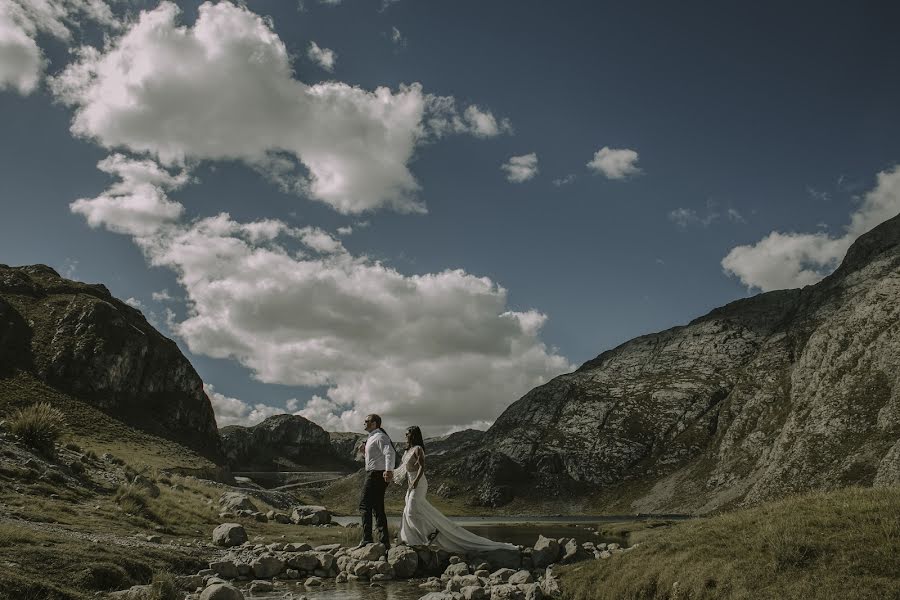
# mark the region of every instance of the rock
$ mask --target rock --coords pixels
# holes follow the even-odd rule
[[[497,570],[491,574],[489,579],[492,584],[506,583],[512,575],[516,573],[516,571],[512,569],[506,568],[502,568]]]
[[[318,546],[314,548],[316,552],[321,552],[332,553],[332,554],[336,552],[342,547],[341,544],[336,543],[334,544],[327,544]]]
[[[162,543],[162,537],[158,535],[149,535],[145,538],[147,542],[152,543],[158,543],[156,544]]]
[[[128,589],[109,593],[107,597],[121,600],[156,600],[157,596],[152,585],[136,585]]]
[[[350,551],[350,556],[358,560],[364,560],[373,561],[385,555],[385,548],[383,544],[379,543],[371,543],[361,548]]]
[[[225,547],[231,547],[240,545],[247,541],[247,535],[243,527],[237,523],[223,523],[215,528],[212,535],[212,540],[215,545]]]
[[[526,570],[521,570],[512,574],[507,581],[508,584],[515,585],[519,585],[523,584],[532,583],[533,579],[531,573]]]
[[[175,583],[179,589],[187,591],[193,591],[204,586],[203,576],[199,575],[183,575],[175,577]]]
[[[323,585],[323,580],[318,577],[310,577],[304,582],[304,586],[309,587],[317,587]]]
[[[251,582],[249,589],[251,594],[271,592],[274,588],[273,582],[262,580],[255,580]]]
[[[451,563],[444,572],[444,576],[449,577],[465,575],[469,575],[469,566],[464,562],[453,562],[451,557]]]
[[[161,492],[157,485],[144,476],[140,475],[136,475],[132,482],[133,485],[141,490],[146,494],[152,498],[158,498]]]
[[[419,600],[462,600],[463,598],[462,594],[458,592],[430,592],[419,598]]]
[[[525,600],[543,600],[544,596],[541,586],[537,583],[527,583],[518,587],[524,592]]]
[[[570,539],[565,544],[563,550],[563,555],[561,559],[562,563],[566,564],[578,561],[587,558],[588,554],[584,549],[579,546],[578,542],[574,539]]]
[[[221,508],[226,511],[236,512],[243,511],[258,512],[258,508],[250,499],[248,495],[238,492],[225,492],[219,499],[219,503]]]
[[[255,512],[251,515],[256,521],[261,522],[268,522],[268,518],[264,513],[260,512]]]
[[[611,551],[616,550],[620,548],[620,545],[617,543],[609,543],[606,547],[607,550]]]
[[[312,550],[312,548],[309,544],[305,543],[289,543],[285,545],[284,550],[288,552],[304,552]]]
[[[425,583],[419,584],[419,588],[431,591],[439,591],[443,590],[444,586],[441,581],[441,580],[435,577],[430,577]]]
[[[241,562],[236,562],[235,565],[239,576],[247,576],[251,574],[252,570],[251,565],[247,563]]]
[[[519,569],[522,565],[522,553],[516,548],[500,548],[489,551],[483,552],[472,553],[468,556],[472,562],[486,562],[496,568],[504,568]]]
[[[376,573],[370,577],[370,581],[374,582],[378,582],[389,581],[393,580],[394,578],[391,574],[387,573]]]
[[[460,592],[465,587],[476,586],[480,586],[481,583],[478,577],[474,575],[457,576],[450,577],[445,587],[445,591],[456,592]]]
[[[335,583],[346,583],[348,580],[348,574],[345,572],[340,572],[335,578]]]
[[[557,598],[561,597],[562,593],[559,581],[559,579],[554,576],[550,568],[548,568],[541,583],[541,589],[544,596],[552,598]]]
[[[464,599],[465,600],[484,600],[486,594],[484,589],[480,586],[475,585],[473,586],[469,586],[463,587],[460,591]]]
[[[262,579],[266,579],[274,577],[282,572],[285,568],[285,562],[280,558],[273,556],[262,556],[252,561],[250,564],[252,572],[256,578]]]
[[[217,576],[227,579],[234,579],[241,575],[247,573],[240,573],[234,562],[230,561],[218,561],[209,564],[210,568]]]
[[[215,584],[205,588],[200,595],[199,600],[244,600],[244,596],[240,590],[228,584]]]
[[[287,564],[291,567],[303,571],[311,571],[321,566],[318,555],[312,552],[299,552],[287,557]]]
[[[419,561],[417,552],[409,546],[401,546],[393,546],[388,552],[387,561],[393,569],[396,577],[404,579],[413,577],[416,573]]]
[[[294,506],[291,516],[291,521],[296,524],[307,525],[319,525],[326,524],[331,522],[331,514],[325,507],[310,505]]]
[[[492,586],[490,596],[491,600],[525,600],[525,592],[517,586],[508,584],[500,584]]]
[[[532,551],[531,557],[534,568],[538,569],[542,569],[559,560],[560,554],[560,546],[556,540],[540,535]]]

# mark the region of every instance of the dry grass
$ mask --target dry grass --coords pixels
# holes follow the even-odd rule
[[[610,599],[779,599],[900,599],[900,571],[897,560],[900,555],[900,488],[882,489],[850,488],[834,492],[806,494],[757,507],[642,532],[644,539],[633,551],[604,560],[567,567],[561,571],[567,600]]]
[[[8,425],[10,431],[25,444],[47,455],[53,454],[54,446],[65,430],[65,418],[62,412],[47,402],[39,402],[17,410],[11,415]]]

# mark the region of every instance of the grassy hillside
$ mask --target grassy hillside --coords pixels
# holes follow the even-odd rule
[[[566,600],[636,599],[760,599],[883,600],[900,598],[900,488],[849,488],[833,492],[805,494],[752,508],[661,528],[647,529],[634,534],[632,541],[640,544],[631,551],[608,559],[574,565],[560,570]]]

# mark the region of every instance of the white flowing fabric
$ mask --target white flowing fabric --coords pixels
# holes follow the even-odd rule
[[[428,483],[424,473],[414,489],[408,487],[417,470],[412,468],[414,447],[404,454],[400,466],[394,471],[394,482],[407,486],[405,504],[401,519],[400,540],[410,545],[435,544],[450,552],[482,552],[500,549],[518,550],[518,546],[513,544],[498,542],[479,536],[454,523],[432,506],[427,499]],[[430,543],[428,536],[436,531],[439,533]]]

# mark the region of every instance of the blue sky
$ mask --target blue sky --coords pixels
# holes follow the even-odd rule
[[[900,210],[900,42],[891,27],[900,17],[896,3],[751,3],[711,6],[706,3],[489,2],[251,1],[243,5],[185,3],[5,0],[0,11],[0,263],[45,263],[78,280],[105,283],[115,295],[136,304],[185,350],[207,384],[221,424],[254,422],[277,411],[299,412],[333,429],[360,429],[363,414],[376,410],[397,426],[418,422],[431,434],[473,425],[483,428],[526,390],[634,336],[682,324],[724,303],[758,291],[811,284],[834,268],[853,238]]]

